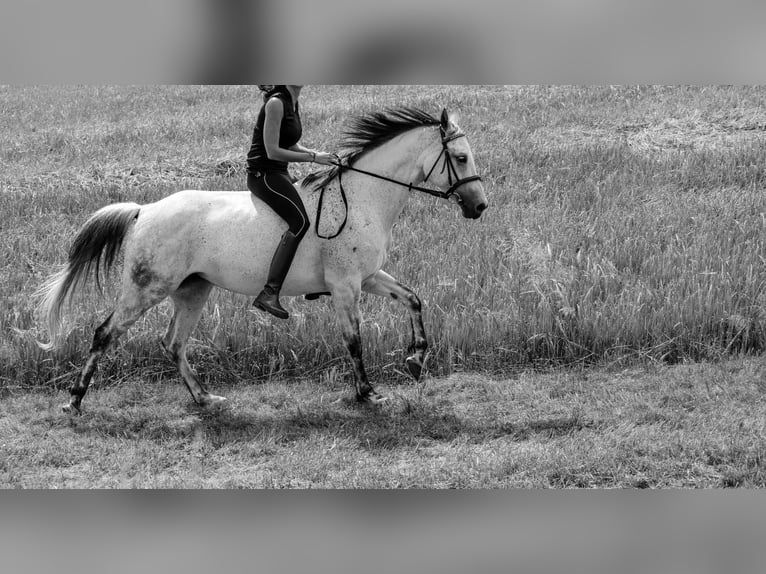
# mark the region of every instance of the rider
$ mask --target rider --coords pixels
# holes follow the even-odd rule
[[[269,85],[259,87],[264,94],[264,102],[259,113],[254,130],[251,147],[247,156],[247,184],[250,191],[265,202],[288,223],[288,229],[283,235],[273,257],[265,286],[254,302],[254,306],[282,319],[288,318],[288,313],[279,303],[279,292],[301,240],[310,227],[310,222],[304,206],[288,172],[288,162],[313,162],[323,165],[332,165],[335,155],[306,148],[298,144],[302,134],[302,128],[298,100],[302,85]]]

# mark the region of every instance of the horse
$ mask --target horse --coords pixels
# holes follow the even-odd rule
[[[399,301],[408,311],[413,333],[405,366],[417,382],[421,375],[428,344],[423,326],[421,301],[415,292],[383,270],[392,238],[392,227],[415,189],[457,202],[465,218],[477,220],[489,205],[466,136],[444,108],[439,119],[417,108],[399,106],[356,116],[342,135],[339,163],[304,177],[296,185],[316,230],[302,240],[281,291],[282,295],[314,297],[330,295],[352,365],[356,400],[373,405],[387,400],[369,381],[363,364],[359,304],[362,291]],[[48,278],[37,291],[39,313],[49,332],[49,343],[38,342],[45,349],[52,350],[62,342],[61,316],[65,304],[82,281],[108,273],[121,250],[123,258],[120,292],[113,310],[95,331],[87,360],[73,386],[63,412],[78,414],[99,359],[145,312],[170,296],[174,312],[160,344],[177,367],[195,403],[205,408],[226,400],[209,392],[187,362],[186,346],[213,286],[250,296],[256,295],[265,282],[271,255],[288,224],[249,191],[183,190],[150,204],[118,203],[105,206],[90,216],[74,237],[65,267]],[[343,195],[345,220],[335,235],[320,235],[318,227],[325,190]],[[428,181],[439,189],[418,185]]]

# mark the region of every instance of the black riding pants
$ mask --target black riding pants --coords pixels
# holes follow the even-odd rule
[[[266,171],[259,174],[247,173],[247,184],[250,191],[267,204],[288,223],[290,231],[300,240],[310,228],[309,219],[301,198],[293,185],[287,172],[275,171]]]

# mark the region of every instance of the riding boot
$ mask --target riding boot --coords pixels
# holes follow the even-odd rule
[[[287,319],[289,314],[279,303],[279,292],[290,267],[301,239],[288,230],[283,235],[271,262],[266,284],[253,303],[254,306],[281,319]]]

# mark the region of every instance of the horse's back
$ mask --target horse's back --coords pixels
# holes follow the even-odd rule
[[[142,215],[149,213],[154,217],[160,217],[169,219],[176,218],[180,214],[188,215],[196,213],[204,215],[212,210],[218,210],[222,209],[242,212],[252,205],[250,198],[251,194],[247,191],[220,191],[182,190],[174,193],[158,201],[144,206],[142,210]]]
[[[184,190],[142,207],[136,226],[132,250],[137,258],[150,253],[151,259],[166,267],[173,283],[181,281],[190,274],[197,274],[221,287],[246,294],[257,294],[265,281],[271,257],[287,224],[264,203],[247,191],[212,191]],[[297,289],[314,287],[319,276],[317,245],[312,241],[305,241],[299,250],[295,263],[296,271],[288,276],[286,291],[298,280]]]
[[[213,233],[218,226],[238,227],[242,225],[253,226],[258,219],[261,225],[268,225],[269,210],[248,191],[218,191],[184,190],[172,194],[156,202],[142,206],[137,227],[148,232],[161,234],[183,232],[188,236],[199,235],[193,231],[203,233],[207,230]]]

